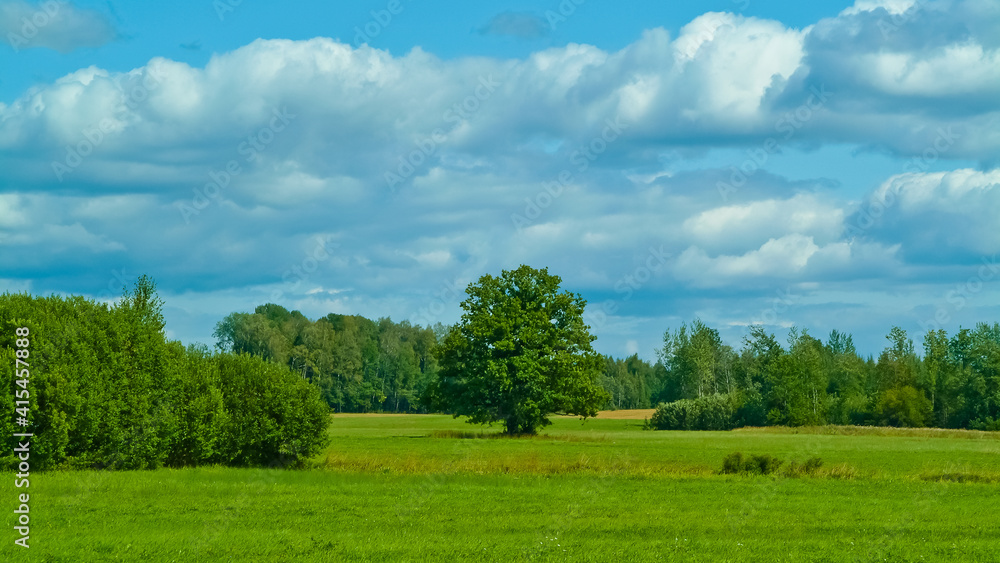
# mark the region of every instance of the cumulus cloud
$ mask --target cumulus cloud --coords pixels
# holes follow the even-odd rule
[[[0,239],[10,279],[32,279],[35,285],[98,294],[118,272],[152,272],[164,279],[186,318],[216,296],[219,316],[272,299],[314,314],[338,312],[454,322],[462,288],[482,274],[525,263],[552,268],[575,290],[616,306],[601,330],[620,330],[622,350],[634,350],[634,327],[681,315],[743,323],[757,314],[752,308],[780,287],[826,294],[825,319],[839,302],[861,310],[903,283],[922,283],[928,264],[962,265],[1000,249],[998,172],[964,169],[933,173],[928,162],[947,169],[949,159],[985,159],[1000,153],[997,58],[988,5],[969,1],[951,7],[981,16],[943,32],[955,19],[921,3],[859,1],[852,10],[804,29],[727,13],[706,13],[682,28],[677,36],[653,28],[618,52],[578,43],[540,50],[522,59],[462,58],[443,60],[418,48],[402,55],[327,39],[263,40],[214,56],[203,68],[159,57],[131,71],[84,67],[0,107]],[[669,170],[667,165],[720,148],[759,153],[770,138],[785,151],[834,145],[878,146],[911,172],[893,177],[859,202],[860,187],[829,188],[821,181],[790,181],[765,167],[751,173],[730,198],[716,188],[734,175],[724,164],[704,170]],[[851,282],[884,283],[855,302]],[[495,18],[493,32],[526,33]],[[27,239],[25,225],[45,225]],[[879,21],[892,23],[891,35],[884,36]]]
[[[691,246],[680,255],[674,266],[675,276],[697,287],[769,287],[775,284],[794,282],[799,283],[848,278],[863,279],[875,273],[885,274],[890,265],[900,265],[895,255],[899,248],[857,244],[840,241],[819,246],[813,237],[800,234],[792,234],[770,239],[759,247],[739,255],[726,255],[710,256],[703,249]]]
[[[799,194],[785,200],[765,199],[746,204],[717,207],[702,212],[684,221],[684,227],[698,247],[722,252],[757,244],[792,233],[825,243],[836,240],[841,236],[844,228],[844,210],[834,202],[824,201],[812,194]]]
[[[417,48],[402,57],[365,46],[355,48],[323,37],[306,41],[260,40],[234,51],[217,55],[202,69],[159,57],[126,74],[98,68],[80,69],[1,108],[0,147],[17,147],[45,155],[60,190],[119,184],[123,174],[147,174],[148,182],[127,181],[137,188],[160,189],[155,178],[196,181],[206,167],[244,158],[248,139],[257,157],[245,163],[245,170],[269,167],[319,179],[334,177],[367,190],[397,189],[442,167],[488,170],[520,163],[582,162],[592,145],[604,151],[597,166],[635,168],[652,165],[663,151],[694,145],[784,143],[856,143],[881,145],[901,155],[922,155],[943,129],[954,131],[947,157],[987,159],[1000,148],[995,126],[1000,120],[995,101],[1000,98],[999,52],[968,34],[929,47],[900,43],[889,50],[855,36],[876,24],[863,18],[875,12],[860,12],[824,21],[806,30],[789,29],[777,22],[714,12],[695,18],[673,39],[663,29],[653,29],[617,53],[577,43],[537,52],[522,60],[474,58],[443,61]],[[920,31],[931,15],[904,21],[895,34],[906,38]],[[283,131],[267,130],[276,110],[297,116]],[[600,138],[610,120],[627,133],[616,144]],[[14,183],[28,168],[8,165]],[[78,167],[73,152],[87,151],[100,141]],[[318,197],[322,190],[316,189],[303,196]]]
[[[37,3],[30,3],[24,0],[0,0],[0,33],[15,51],[36,47],[45,47],[64,53],[68,53],[78,48],[89,47],[98,47],[116,39],[118,34],[109,19],[101,12],[77,7],[67,0],[47,0]]]
[[[856,0],[854,5],[842,11],[841,15],[850,15],[865,12],[872,12],[881,9],[890,14],[897,15],[907,13],[919,0]]]
[[[981,255],[992,255],[1000,251],[1000,232],[997,228],[997,219],[1000,215],[1000,169],[985,171],[960,169],[948,172],[924,173],[908,173],[895,176],[883,183],[849,218],[850,230],[870,239],[900,241],[905,252],[912,260],[951,263],[975,262]]]

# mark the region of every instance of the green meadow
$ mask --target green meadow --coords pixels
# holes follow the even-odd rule
[[[329,429],[330,445],[303,470],[210,468],[115,472],[48,472],[31,474],[31,548],[14,548],[14,485],[7,492],[5,561],[708,561],[859,561],[1000,561],[1000,520],[995,515],[1000,496],[1000,433],[927,429],[900,430],[839,427],[743,429],[729,432],[643,431],[642,420],[557,418],[536,438],[499,438],[499,427],[481,429],[443,415],[336,415]],[[823,466],[811,475],[721,474],[723,457],[737,451],[747,455],[768,454],[789,463],[820,457]]]

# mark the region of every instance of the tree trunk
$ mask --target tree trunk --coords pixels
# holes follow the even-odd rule
[[[515,416],[511,416],[506,419],[505,426],[505,433],[509,435],[516,435],[518,430],[518,424]]]

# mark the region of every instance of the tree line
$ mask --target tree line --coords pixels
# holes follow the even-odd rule
[[[1000,429],[1000,324],[963,328],[951,336],[942,330],[926,333],[921,356],[904,330],[892,327],[884,350],[876,357],[861,357],[850,334],[833,330],[824,342],[803,330],[791,329],[785,345],[762,327],[752,325],[738,350],[723,342],[718,331],[697,320],[666,332],[653,364],[635,354],[623,359],[600,354],[599,383],[609,397],[602,409],[643,409],[665,404],[673,408],[725,410],[725,426],[846,424]],[[385,318],[374,321],[362,317],[331,314],[314,321],[274,304],[265,304],[250,313],[233,313],[218,324],[215,334],[221,351],[252,354],[287,367],[314,385],[334,412],[426,412],[434,406],[421,399],[438,376],[445,337],[453,326],[421,327]]]
[[[435,349],[446,328],[439,324],[435,328],[414,326],[407,321],[396,323],[387,317],[374,321],[363,317],[332,314],[312,322],[298,311],[289,311],[276,303],[257,306],[254,313],[232,313],[219,322],[214,333],[217,347],[224,352],[250,354],[287,367],[315,386],[326,403],[335,412],[427,412],[420,404],[421,396],[438,371]]]
[[[623,360],[595,353],[582,314],[586,302],[578,295],[559,291],[559,277],[526,266],[470,285],[460,324],[425,327],[333,313],[314,321],[276,304],[261,305],[252,313],[231,313],[216,325],[216,350],[165,339],[161,301],[150,278],[144,276],[114,305],[73,297],[0,294],[0,363],[15,365],[15,329],[30,329],[30,382],[8,377],[0,387],[0,429],[8,443],[0,462],[12,467],[17,400],[29,400],[32,468],[153,468],[163,466],[296,464],[322,450],[330,412],[450,412],[483,422],[503,420],[509,433],[531,432],[547,423],[546,414],[565,411],[592,417],[597,409],[657,408],[650,426],[667,429],[725,429],[739,426],[847,424],[938,427],[1000,430],[1000,322],[959,329],[953,336],[940,329],[925,334],[920,355],[905,331],[893,326],[878,358],[859,355],[851,335],[833,330],[825,341],[793,328],[784,346],[761,326],[751,326],[738,350],[723,342],[718,331],[697,320],[665,333],[654,364],[633,355]]]
[[[878,357],[863,358],[857,352],[851,335],[833,330],[825,342],[793,327],[784,346],[761,326],[751,326],[738,351],[722,342],[717,331],[697,320],[665,334],[658,356],[650,403],[661,405],[652,422],[662,428],[733,427],[737,426],[850,424],[1000,430],[1000,323],[979,323],[974,329],[962,328],[950,337],[945,330],[928,331],[923,337],[923,355],[917,355],[913,341],[902,328],[893,326]]]

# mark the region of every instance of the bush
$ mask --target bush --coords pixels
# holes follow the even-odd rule
[[[923,427],[931,420],[932,406],[929,399],[920,391],[911,386],[904,386],[886,390],[881,396],[876,409],[880,417],[881,424],[889,426],[902,427]]]
[[[784,462],[780,459],[770,455],[753,455],[746,457],[740,452],[735,452],[726,456],[723,460],[722,474],[769,475],[778,473]],[[803,462],[790,462],[780,474],[789,477],[794,477],[822,475],[835,478],[852,478],[854,473],[847,477],[845,470],[854,471],[846,466],[838,467],[821,473],[823,463],[821,458],[813,457]]]
[[[742,474],[769,475],[777,472],[783,463],[783,461],[775,457],[766,454],[762,455],[754,455],[744,458],[743,454],[739,452],[735,452],[726,456],[723,461],[723,474]]]
[[[975,420],[970,423],[969,428],[974,430],[989,431],[1000,431],[1000,418],[983,417],[979,419]]]
[[[768,475],[777,472],[777,471],[783,463],[783,461],[775,457],[766,454],[751,456],[749,465],[747,467],[747,472],[764,475]]]
[[[722,474],[736,474],[744,471],[744,462],[742,453],[738,452],[727,455],[723,460],[723,465]]]
[[[245,465],[293,464],[318,452],[324,442],[329,413],[316,388],[285,367],[268,364],[262,360],[190,349],[165,339],[159,301],[152,280],[144,277],[114,307],[77,297],[36,297],[26,294],[0,294],[0,362],[7,367],[15,365],[16,328],[28,327],[30,376],[28,390],[32,469],[151,469],[163,466],[190,466],[214,463]],[[0,384],[0,430],[4,432],[4,453],[15,449],[15,392],[23,391],[12,377]],[[0,453],[0,464],[11,469],[18,459]]]
[[[668,403],[660,403],[648,424],[653,428],[660,430],[730,430],[736,426],[736,416],[738,408],[736,397],[729,395],[712,395],[693,399],[684,399]]]
[[[285,366],[276,365],[258,357],[246,355],[221,354],[211,358],[218,368],[227,420],[221,432],[218,461],[229,465],[252,466],[293,465],[319,452],[326,441],[325,431],[329,423],[329,409],[320,396],[319,390]]]

